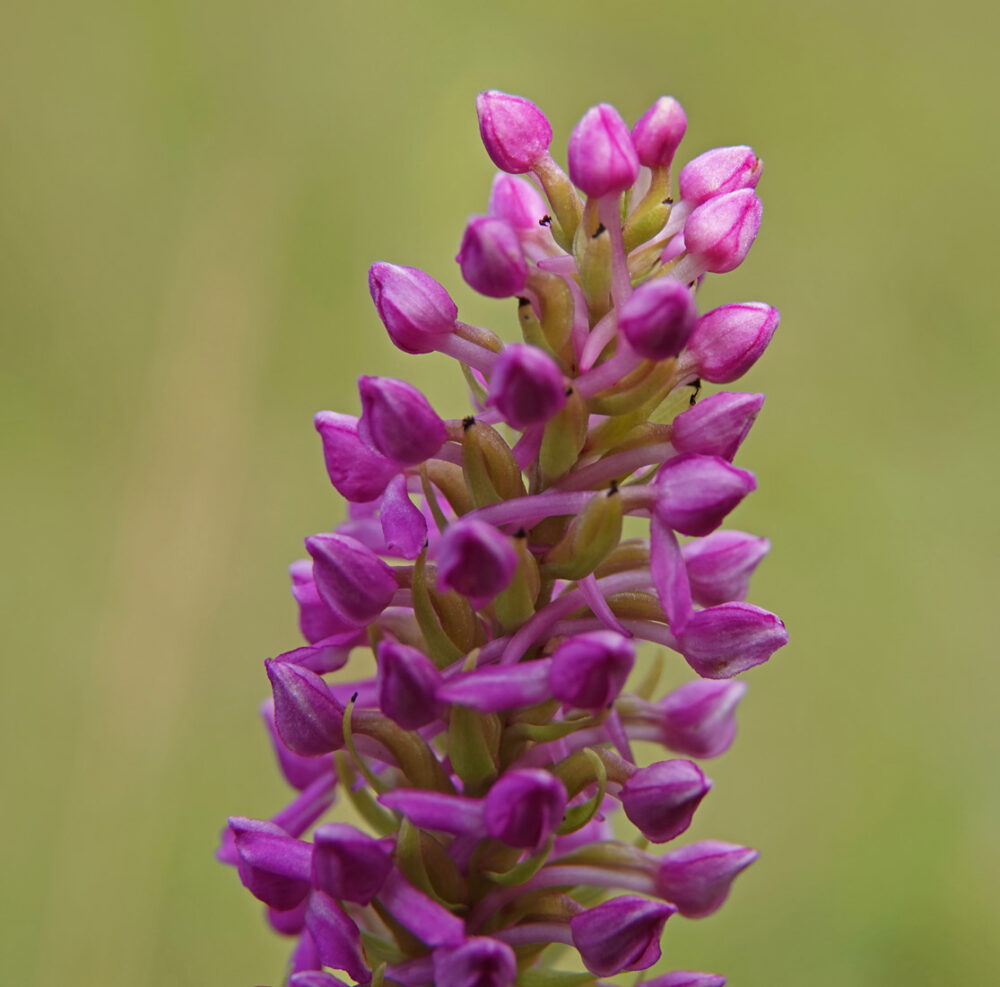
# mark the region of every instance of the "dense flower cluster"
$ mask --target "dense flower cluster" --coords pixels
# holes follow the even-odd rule
[[[586,985],[658,962],[663,925],[675,912],[693,919],[715,912],[756,851],[709,839],[656,854],[643,848],[681,837],[712,784],[695,760],[718,756],[731,744],[744,685],[733,677],[765,661],[788,640],[779,618],[742,600],[769,542],[719,525],[756,485],[753,475],[731,463],[761,407],[763,395],[721,392],[696,402],[702,382],[734,382],[761,356],[778,324],[778,311],[759,302],[728,304],[700,314],[695,299],[703,277],[739,266],[758,232],[760,161],[750,147],[714,148],[682,167],[673,197],[672,162],[687,125],[677,101],[661,97],[630,130],[609,104],[589,109],[569,138],[568,177],[549,155],[552,128],[533,102],[488,91],[477,102],[481,136],[497,168],[486,215],[470,219],[456,257],[466,283],[488,297],[515,299],[523,342],[506,344],[491,331],[461,323],[455,303],[437,280],[414,268],[378,262],[370,271],[371,297],[392,341],[407,353],[443,352],[460,362],[476,411],[464,420],[444,421],[417,389],[400,379],[360,378],[361,417],[322,411],[315,418],[331,483],[350,504],[349,521],[305,540],[309,558],[291,566],[292,587],[306,644],[265,663],[273,694],[262,710],[282,773],[299,796],[269,821],[231,817],[219,854],[266,909],[273,928],[294,939],[291,987],[328,987],[342,983],[453,987]],[[698,677],[656,700],[662,654],[636,655],[640,641],[672,648]],[[647,987],[720,987],[723,977],[680,970],[645,981]],[[370,830],[321,819],[333,802],[338,787]],[[554,943],[573,948],[589,974],[556,971],[545,949]],[[375,676],[346,683],[323,678],[370,653]],[[639,765],[631,744],[655,740],[676,757]],[[619,808],[641,836],[636,843],[615,839],[610,820]],[[649,538],[622,537],[627,517],[649,519]]]

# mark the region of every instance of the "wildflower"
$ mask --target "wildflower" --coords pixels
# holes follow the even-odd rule
[[[324,410],[315,419],[329,480],[350,505],[343,524],[305,539],[308,556],[290,568],[304,644],[264,663],[272,694],[261,711],[292,800],[268,820],[232,816],[217,854],[264,906],[272,929],[293,939],[289,987],[390,983],[411,987],[510,987],[523,970],[546,977],[547,944],[570,945],[594,978],[650,968],[660,957],[660,936],[670,916],[701,917],[719,908],[755,850],[705,839],[658,855],[614,838],[609,819],[619,809],[645,840],[666,845],[691,828],[712,783],[694,760],[720,756],[734,740],[744,672],[768,660],[788,639],[780,618],[746,601],[751,575],[770,547],[766,539],[719,526],[757,486],[753,474],[731,463],[760,411],[763,394],[720,392],[697,401],[702,384],[735,381],[761,357],[777,327],[778,311],[762,303],[726,304],[699,315],[698,292],[703,279],[742,264],[760,226],[760,160],[749,146],[710,150],[680,168],[676,202],[672,172],[688,121],[678,101],[663,96],[631,127],[606,103],[588,110],[569,138],[567,175],[551,156],[552,130],[540,109],[525,98],[490,90],[476,101],[482,140],[501,173],[494,179],[486,215],[468,221],[457,259],[465,283],[490,298],[509,298],[522,343],[460,321],[456,303],[433,277],[414,268],[377,262],[368,277],[376,312],[394,344],[408,354],[443,353],[460,363],[475,406],[463,420],[444,421],[423,394],[402,379],[361,377],[361,419]],[[669,649],[699,676],[657,700],[648,643]],[[716,974],[676,971],[646,981],[653,987],[723,987]],[[352,804],[365,830],[328,817],[336,791]],[[650,740],[675,756],[638,764],[632,745]],[[649,539],[622,538],[627,517],[649,521]],[[346,682],[326,678],[333,671],[362,667],[365,652],[375,663]]]

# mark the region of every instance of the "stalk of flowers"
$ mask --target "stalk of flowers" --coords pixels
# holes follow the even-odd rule
[[[549,155],[552,128],[533,102],[495,91],[480,94],[477,107],[483,144],[498,169],[486,215],[470,219],[457,258],[466,283],[488,297],[513,299],[523,342],[504,343],[493,331],[461,322],[454,302],[439,282],[418,269],[377,262],[370,271],[371,298],[392,341],[408,354],[442,352],[460,363],[474,408],[465,420],[443,421],[423,394],[404,380],[361,377],[361,417],[322,411],[315,418],[331,483],[350,504],[346,523],[305,540],[309,558],[291,566],[304,645],[265,662],[273,694],[262,710],[283,776],[299,795],[270,820],[231,817],[219,855],[263,904],[274,930],[293,939],[291,987],[344,984],[465,987],[589,985],[657,963],[664,924],[675,914],[694,919],[714,913],[757,852],[735,844],[702,839],[656,854],[645,848],[681,838],[713,784],[696,761],[718,756],[731,745],[744,684],[734,677],[765,661],[788,640],[780,618],[745,601],[751,574],[770,547],[765,539],[720,526],[757,482],[732,461],[761,408],[764,395],[723,391],[696,402],[702,383],[733,383],[763,354],[779,322],[776,309],[755,301],[698,311],[697,291],[705,276],[731,271],[743,261],[758,231],[760,161],[748,146],[710,150],[673,172],[687,120],[676,99],[661,97],[630,130],[611,105],[586,112],[568,140],[568,176]],[[642,641],[670,648],[697,677],[656,699],[662,656],[637,652]],[[644,982],[650,987],[720,987],[717,974],[676,971]],[[364,651],[374,655],[377,674],[345,683],[324,678]],[[338,788],[368,829],[324,820]],[[586,974],[552,968],[552,944],[575,950]],[[664,759],[640,765],[632,752],[636,740],[662,744]],[[648,539],[621,537],[627,516],[648,519]],[[639,840],[616,839],[610,822],[619,809]]]

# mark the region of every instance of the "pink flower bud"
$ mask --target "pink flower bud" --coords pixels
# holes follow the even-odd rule
[[[732,393],[719,393],[709,397],[680,414],[673,422],[671,437],[672,445],[681,453],[694,453],[717,456],[730,462],[750,430],[764,401],[764,394]]]
[[[491,837],[514,847],[531,848],[539,847],[561,823],[567,802],[567,792],[562,782],[548,771],[537,769],[516,769],[507,771],[491,788],[485,800],[484,815],[487,832]]]
[[[296,754],[288,749],[278,734],[275,720],[273,699],[262,703],[260,711],[267,727],[270,739],[282,773],[286,781],[293,787],[301,791],[321,777],[333,771],[333,765],[330,757],[306,757]]]
[[[346,972],[353,980],[363,984],[370,982],[372,973],[365,961],[361,946],[361,938],[359,929],[334,900],[322,891],[316,890],[311,896],[306,915],[306,925],[316,945],[322,965]]]
[[[574,916],[569,922],[573,941],[589,971],[600,977],[611,976],[621,972],[647,969],[659,960],[661,953],[659,941],[666,921],[677,910],[673,905],[629,895],[611,899]]]
[[[697,323],[697,309],[692,293],[685,284],[671,278],[660,278],[644,283],[629,297],[619,313],[619,327],[634,350],[642,356],[654,360],[661,360],[678,355],[687,343]]]
[[[657,886],[660,894],[675,905],[681,914],[690,918],[704,917],[716,911],[726,899],[734,878],[756,860],[759,854],[751,849],[717,841],[702,841],[666,854],[662,859],[657,877]]]
[[[629,130],[615,108],[607,104],[599,104],[586,112],[572,132],[568,146],[568,158],[570,178],[579,189],[589,196],[597,198],[613,193],[620,193],[631,186],[638,175],[639,161]]]
[[[321,411],[314,416],[314,425],[322,440],[325,465],[331,482],[340,494],[353,503],[373,500],[381,494],[389,480],[398,472],[398,466],[365,445],[358,436],[358,421],[353,416],[325,411]]]
[[[498,168],[507,173],[520,174],[530,171],[536,163],[547,154],[552,138],[552,129],[547,119],[535,104],[525,98],[491,90],[478,94],[476,105],[481,137],[488,154]]]
[[[527,233],[536,232],[540,229],[540,222],[549,212],[542,197],[533,185],[528,180],[499,172],[494,179],[489,197],[488,210],[490,215],[507,221],[515,230]]]
[[[546,422],[566,404],[566,387],[561,370],[551,357],[537,347],[527,344],[510,344],[504,348],[494,364],[490,379],[490,399],[511,426],[518,429]]]
[[[439,712],[435,695],[443,680],[441,673],[420,650],[388,640],[379,643],[377,654],[378,662],[378,704],[383,713],[405,729],[414,730],[433,722]]]
[[[458,315],[457,307],[446,290],[431,276],[415,268],[378,262],[369,269],[369,290],[379,316],[394,344],[404,352],[415,354],[432,352],[440,338],[452,334]]]
[[[756,481],[752,473],[735,467],[718,457],[693,454],[688,453],[668,460],[660,470],[656,480],[658,498],[655,509],[659,517],[669,526],[682,534],[699,536],[708,534],[720,525],[728,513],[734,509],[747,494],[756,489]]]
[[[357,630],[356,626],[332,611],[320,597],[313,576],[313,564],[311,560],[300,560],[290,566],[292,581],[291,593],[299,608],[299,627],[305,639],[312,644],[333,636],[344,635]]]
[[[398,475],[389,484],[380,504],[379,515],[386,547],[390,553],[394,553],[405,559],[413,559],[418,556],[427,539],[427,522],[423,512],[416,507],[409,498],[405,476]]]
[[[489,298],[506,298],[522,294],[525,288],[528,270],[516,232],[506,220],[492,216],[472,217],[467,225],[456,260],[460,266],[463,278],[475,290]]]
[[[459,519],[448,526],[435,547],[439,590],[453,590],[470,599],[477,609],[490,601],[510,584],[517,566],[517,554],[509,538],[488,523],[472,519]]]
[[[727,602],[744,600],[747,592],[751,575],[770,549],[769,540],[733,530],[719,530],[704,538],[688,542],[681,549],[693,596],[702,606],[711,607]]]
[[[758,233],[762,215],[762,204],[750,188],[713,197],[694,210],[686,221],[683,232],[688,253],[697,260],[705,271],[713,273],[726,273],[738,267],[746,256]]]
[[[767,347],[779,323],[780,315],[777,309],[760,302],[724,305],[709,312],[701,317],[689,342],[685,360],[689,359],[702,378],[713,383],[729,383],[741,377],[759,358]]]
[[[314,573],[319,594],[327,605],[345,620],[360,626],[368,623],[380,614],[389,604],[398,587],[391,569],[371,550],[355,539],[341,534],[321,534],[306,539],[306,547],[314,562]]]
[[[683,833],[689,827],[695,810],[713,785],[693,762],[679,759],[655,763],[639,770],[626,782],[621,791],[621,802],[626,815],[645,837],[655,843],[664,843]]]
[[[390,460],[402,466],[417,465],[434,456],[447,438],[445,425],[422,393],[407,382],[390,378],[366,377],[358,379],[363,412],[359,425],[359,436],[373,448]]]
[[[283,743],[294,753],[308,757],[325,754],[343,747],[342,721],[344,710],[321,677],[301,666],[270,659],[264,663],[272,687],[276,730]]]
[[[498,940],[486,937],[469,937],[459,947],[440,947],[433,952],[434,983],[451,987],[510,987],[514,982],[517,972],[516,956],[510,946]]]
[[[675,153],[685,134],[687,126],[687,118],[681,105],[674,97],[664,96],[658,99],[637,122],[632,130],[632,137],[640,163],[650,168],[668,167],[672,163]]]
[[[744,189],[754,189],[758,183],[763,164],[749,146],[732,146],[712,149],[688,162],[681,171],[679,177],[679,189],[683,200],[698,205],[713,197]]]
[[[391,847],[347,824],[329,823],[320,826],[315,830],[312,860],[312,881],[317,888],[334,898],[366,905],[378,894],[393,866]]]
[[[733,602],[694,612],[679,636],[679,648],[691,667],[704,678],[718,679],[731,677],[767,661],[775,651],[787,644],[788,636],[784,623],[775,615],[750,604]]]
[[[310,891],[309,866],[311,851],[309,844],[291,837],[275,824],[242,817],[232,817],[229,821],[229,828],[234,835],[235,847],[239,857],[237,867],[241,882],[255,897],[279,911],[287,911],[299,905]]]
[[[635,648],[631,641],[614,631],[602,630],[578,635],[563,642],[553,654],[549,680],[553,695],[563,703],[580,709],[597,710],[607,707],[619,695],[634,664]]]
[[[746,683],[738,681],[712,681],[700,679],[689,683],[670,693],[657,704],[662,714],[661,727],[664,745],[676,752],[699,758],[710,758],[723,754],[730,746],[736,734],[735,711],[746,690]]]

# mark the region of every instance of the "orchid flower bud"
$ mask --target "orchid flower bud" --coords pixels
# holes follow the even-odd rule
[[[552,129],[547,119],[534,103],[522,97],[491,90],[478,94],[476,105],[482,141],[493,163],[502,171],[512,174],[521,174],[530,171],[538,161],[546,156],[552,140]]]
[[[712,607],[727,602],[744,600],[748,589],[751,575],[770,549],[770,541],[735,530],[719,530],[702,539],[692,541],[682,546],[681,551],[694,598],[705,607]]]
[[[382,498],[379,515],[387,549],[403,558],[412,559],[417,558],[427,539],[427,521],[422,511],[417,508],[409,498],[405,476],[398,475],[391,481]]]
[[[678,452],[717,456],[731,462],[754,422],[764,401],[764,394],[720,393],[708,397],[676,417],[672,425],[671,442]]]
[[[567,802],[567,792],[562,782],[548,771],[537,769],[514,769],[506,772],[491,788],[485,799],[484,815],[487,832],[493,838],[515,847],[538,848],[561,823]]]
[[[357,419],[352,416],[323,411],[314,416],[314,425],[322,440],[324,460],[331,483],[344,498],[355,503],[373,500],[381,494],[389,481],[398,471],[398,466],[368,447],[358,436]]]
[[[296,908],[285,911],[280,911],[268,906],[267,911],[267,919],[270,926],[281,935],[292,936],[299,936],[305,928],[305,914],[307,907],[307,902],[304,898]]]
[[[365,961],[361,946],[360,930],[334,900],[322,891],[317,890],[312,893],[306,915],[306,925],[315,942],[323,966],[346,972],[353,979],[362,985],[371,981],[371,972]]]
[[[366,624],[380,614],[389,604],[398,587],[391,569],[370,549],[356,539],[336,533],[315,535],[306,539],[305,545],[314,562],[314,573],[318,592],[325,603],[345,620],[360,626]]]
[[[239,876],[243,884],[255,897],[279,911],[288,911],[301,903],[310,891],[310,867],[311,849],[309,844],[291,837],[275,824],[242,817],[230,817],[229,826],[234,835],[235,845],[239,858],[237,866]]]
[[[382,842],[346,824],[329,823],[318,827],[315,832],[312,860],[312,884],[333,898],[367,905],[379,892],[393,866],[391,849]]]
[[[738,267],[745,258],[758,233],[762,215],[762,204],[750,188],[713,197],[694,210],[685,223],[683,232],[688,253],[699,262],[703,270],[712,273],[726,273]]]
[[[621,802],[626,815],[645,837],[655,843],[668,842],[687,830],[699,804],[712,787],[712,783],[692,761],[678,759],[655,763],[639,770],[628,779],[621,791]]]
[[[661,728],[664,745],[678,753],[700,758],[712,758],[724,753],[730,746],[736,734],[735,711],[746,690],[746,684],[738,681],[713,681],[701,679],[689,683],[670,693],[658,703],[662,715]]]
[[[308,929],[305,929],[300,936],[290,961],[290,969],[292,976],[289,982],[290,987],[297,974],[304,973],[313,973],[320,972],[322,963],[316,943]],[[308,899],[305,905],[308,912]]]
[[[774,652],[787,644],[788,636],[784,623],[775,615],[750,604],[731,602],[694,612],[678,637],[679,648],[691,667],[704,678],[729,678],[768,660]]]
[[[378,699],[379,707],[385,715],[405,729],[414,730],[433,722],[438,717],[438,704],[434,694],[443,682],[442,675],[429,658],[416,648],[386,640],[380,643],[377,650],[378,670]]]
[[[440,947],[433,952],[434,983],[451,987],[510,987],[514,982],[517,972],[516,957],[511,947],[505,943],[489,937],[469,937],[458,947]]]
[[[611,899],[576,915],[570,921],[572,939],[587,969],[599,977],[612,976],[621,972],[647,969],[658,961],[661,955],[660,938],[665,922],[677,909],[671,904],[628,895]]]
[[[276,729],[281,740],[292,752],[305,756],[317,756],[339,749],[343,744],[342,720],[344,711],[321,677],[301,666],[270,659],[265,664],[273,692]]]
[[[701,317],[690,339],[685,359],[689,358],[702,378],[713,383],[729,383],[741,377],[759,358],[767,347],[779,323],[780,315],[777,309],[762,303],[751,303],[724,305],[709,312]]]
[[[548,212],[544,199],[528,180],[500,172],[496,175],[493,181],[488,204],[488,214],[504,220],[517,231],[525,233],[536,233],[541,229],[540,224]]]
[[[344,635],[357,630],[356,626],[333,612],[321,598],[313,577],[313,564],[311,559],[294,562],[289,568],[292,581],[291,593],[299,608],[299,627],[304,638],[311,644],[333,636]]]
[[[460,266],[463,278],[477,292],[491,298],[507,298],[524,293],[528,270],[518,237],[513,228],[505,219],[489,216],[480,216],[471,218],[466,228],[456,260]]]
[[[566,705],[581,709],[599,710],[607,707],[619,695],[634,664],[635,648],[631,641],[614,631],[602,630],[578,635],[563,642],[553,654],[549,680],[554,696]]]
[[[643,987],[725,987],[727,981],[725,977],[713,974],[689,971],[675,971],[643,982]]]
[[[453,590],[470,599],[477,608],[489,602],[509,585],[517,567],[517,554],[509,538],[490,524],[473,519],[460,519],[449,525],[436,545],[436,557],[439,591]]]
[[[328,774],[334,769],[330,757],[308,757],[297,754],[289,750],[278,734],[275,719],[273,700],[270,699],[261,704],[260,711],[268,730],[269,736],[283,776],[291,786],[301,791],[307,787],[323,775]]]
[[[586,112],[571,134],[568,146],[569,173],[573,184],[587,195],[595,198],[622,192],[633,184],[638,174],[639,159],[628,128],[614,107],[607,104],[599,104]]]
[[[691,160],[681,170],[678,181],[681,196],[684,201],[699,205],[714,197],[744,189],[754,189],[758,183],[763,164],[749,146],[732,146],[712,149]]]
[[[686,133],[687,119],[681,104],[673,97],[663,96],[658,99],[637,122],[632,129],[632,138],[640,163],[650,168],[665,168],[671,165],[676,151]]]
[[[642,284],[628,299],[619,313],[619,328],[635,351],[647,359],[660,360],[675,356],[683,350],[697,323],[697,311],[693,295],[687,286],[671,278],[659,278]]]
[[[674,904],[682,915],[689,918],[704,917],[716,911],[726,899],[734,878],[756,860],[759,855],[756,850],[717,841],[701,841],[666,854],[661,860],[657,876],[657,888],[662,897]]]
[[[655,509],[659,517],[672,528],[682,534],[700,536],[712,532],[747,494],[756,489],[756,480],[750,472],[736,468],[719,457],[687,453],[667,461],[656,478],[658,497]]]
[[[446,290],[432,277],[416,268],[379,262],[369,269],[369,290],[379,316],[394,344],[404,352],[412,354],[428,353],[434,350],[438,341],[453,333],[458,316],[457,307]]]
[[[561,371],[555,361],[539,348],[526,344],[512,344],[506,346],[495,362],[490,380],[490,399],[513,428],[522,430],[530,425],[546,422],[566,404],[566,388]]]
[[[407,382],[390,378],[365,377],[358,379],[363,411],[359,424],[359,434],[363,440],[388,459],[402,466],[417,465],[434,456],[447,437],[445,426],[422,393]]]

